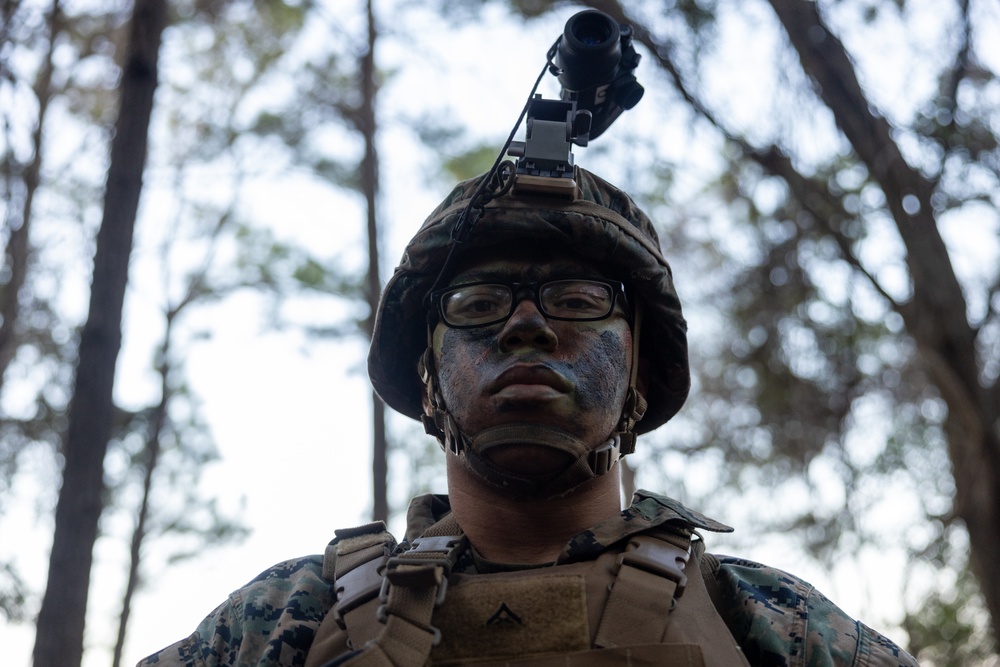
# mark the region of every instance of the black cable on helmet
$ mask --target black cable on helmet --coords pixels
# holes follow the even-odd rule
[[[529,109],[532,100],[546,71],[558,76],[560,72],[553,60],[562,37],[560,35],[549,49],[545,66],[539,74],[516,121],[489,171],[480,182],[452,230],[448,253],[434,281],[424,297],[425,307],[430,308],[430,295],[437,289],[453,263],[456,247],[465,242],[482,213],[483,209],[492,199],[509,191],[513,184],[513,169],[502,165],[512,142]]]

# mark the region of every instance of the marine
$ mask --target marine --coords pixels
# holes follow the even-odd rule
[[[638,436],[664,426],[684,404],[690,387],[686,321],[652,222],[625,192],[575,164],[571,145],[584,146],[642,98],[631,28],[594,9],[573,15],[547,55],[546,69],[560,78],[560,101],[528,94],[524,143],[509,140],[488,173],[457,185],[417,231],[380,298],[367,365],[373,388],[389,407],[422,423],[443,449],[448,494],[416,497],[408,509],[406,534],[398,541],[380,522],[338,530],[323,554],[278,564],[236,592],[202,622],[191,636],[147,658],[139,665],[280,665],[382,667],[473,664],[478,667],[707,666],[911,666],[915,660],[885,637],[850,617],[803,580],[761,564],[706,552],[711,533],[733,530],[664,495],[639,490],[625,509],[621,505],[620,458],[635,452]]]
[[[369,359],[369,376],[376,391],[390,407],[421,422],[442,445],[449,494],[417,497],[410,504],[405,535],[398,541],[378,523],[337,531],[324,553],[275,565],[241,588],[204,619],[191,636],[148,657],[139,666],[214,665],[532,665],[837,665],[916,666],[905,650],[842,611],[805,581],[775,568],[706,551],[712,533],[732,530],[666,496],[642,490],[622,509],[618,461],[635,450],[638,436],[665,425],[683,405],[690,386],[686,326],[669,267],[652,223],[625,192],[576,165],[563,173],[519,181],[512,169],[500,169],[458,185],[415,234],[381,297]],[[544,178],[559,178],[558,187],[546,188]]]

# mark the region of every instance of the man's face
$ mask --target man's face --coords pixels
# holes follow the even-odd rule
[[[456,329],[439,322],[434,332],[433,343],[440,391],[448,410],[465,434],[474,435],[489,427],[517,423],[539,424],[559,428],[595,448],[607,441],[619,420],[628,385],[632,339],[629,325],[620,302],[608,318],[595,321],[568,321],[545,318],[531,298],[522,299],[507,321],[478,328]],[[461,265],[449,286],[485,281],[526,283],[558,279],[606,277],[586,263],[568,254],[509,252],[496,253]],[[512,449],[494,454],[497,463],[515,468],[555,467],[564,462],[558,452],[519,451]]]

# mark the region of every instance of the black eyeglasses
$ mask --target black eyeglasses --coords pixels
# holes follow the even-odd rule
[[[478,282],[454,286],[434,291],[431,295],[432,303],[436,303],[442,320],[451,328],[470,328],[486,326],[505,321],[510,317],[518,303],[525,298],[531,298],[541,313],[552,320],[593,321],[608,318],[614,310],[617,295],[621,294],[624,302],[624,286],[621,282],[589,279],[562,279],[529,283]]]

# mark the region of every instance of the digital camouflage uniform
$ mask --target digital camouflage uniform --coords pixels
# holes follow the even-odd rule
[[[917,665],[914,659],[888,639],[858,621],[853,620],[808,583],[782,571],[743,559],[705,554],[702,567],[717,568],[715,578],[722,603],[717,609],[752,666],[770,667],[874,666],[891,667]],[[143,660],[138,667],[210,666],[223,665],[258,666],[303,665],[317,629],[335,601],[331,582],[323,578],[323,556],[318,555],[287,561],[270,568],[233,594],[204,620],[191,636]],[[631,506],[619,515],[573,537],[552,567],[594,558],[599,553],[631,535],[670,520],[683,519],[694,529],[721,531],[730,529],[668,498],[640,491]],[[411,541],[449,510],[447,497],[427,495],[414,499],[410,509],[406,540]],[[459,562],[455,572],[477,573],[477,559],[469,552]]]
[[[634,320],[632,333],[646,370],[641,406],[627,397],[614,440],[621,439],[621,455],[631,453],[636,435],[652,431],[668,421],[685,402],[690,384],[685,323],[669,265],[662,254],[653,224],[624,192],[579,167],[574,172],[576,191],[573,199],[522,194],[503,188],[491,189],[493,196],[478,200],[480,178],[459,184],[416,233],[382,295],[369,356],[369,376],[378,394],[393,409],[415,419],[432,416],[423,424],[444,442],[448,415],[432,404],[433,415],[425,415],[425,384],[434,377],[423,361],[428,339],[427,294],[443,276],[469,202],[476,201],[473,232],[461,241],[459,255],[468,256],[502,243],[547,246],[571,251],[582,260],[593,260],[625,285],[629,299],[642,307],[641,328]],[[686,569],[688,584],[704,579],[706,623],[672,623],[668,631],[687,628],[726,635],[720,617],[732,637],[718,636],[737,661],[762,666],[915,666],[915,660],[887,639],[849,617],[807,583],[781,571],[741,559],[703,555],[703,544],[699,539],[692,544],[694,556]],[[333,584],[323,578],[324,557],[314,556],[282,563],[260,574],[207,617],[192,636],[146,659],[139,665],[303,665],[323,620],[336,603]],[[640,492],[628,509],[571,539],[552,568],[553,576],[623,552],[625,542],[643,539],[653,526],[681,525],[684,530],[729,530],[672,500]],[[448,500],[442,496],[425,496],[412,503],[404,547],[449,511]],[[470,550],[461,555],[451,571],[478,582],[507,575],[498,564],[485,563]],[[674,594],[680,617],[700,607]],[[466,456],[456,448],[446,456]],[[609,645],[594,645],[598,653]]]

